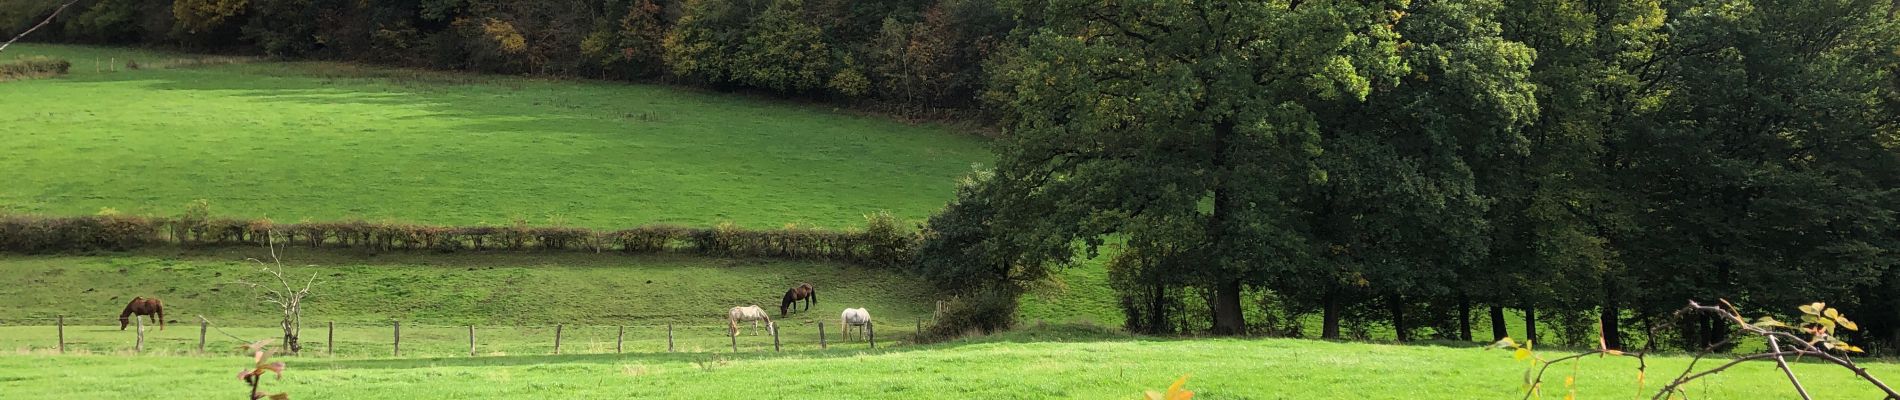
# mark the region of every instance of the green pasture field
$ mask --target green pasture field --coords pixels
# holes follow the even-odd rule
[[[294,399],[415,398],[541,399],[546,398],[789,398],[1024,399],[1052,398],[1135,399],[1144,390],[1164,388],[1178,376],[1187,375],[1196,399],[1499,399],[1520,397],[1526,364],[1505,352],[1466,347],[1402,346],[1281,339],[1160,340],[1124,337],[1094,329],[1034,328],[974,341],[867,349],[861,346],[822,350],[668,353],[650,350],[630,354],[459,356],[421,358],[281,357],[290,367],[281,381],[266,378],[266,391],[289,391]],[[245,391],[234,375],[250,360],[234,356],[136,356],[121,354],[53,355],[44,350],[0,355],[0,391],[9,399],[92,398],[212,398]],[[1686,366],[1686,356],[1650,357],[1647,377],[1639,386],[1635,359],[1591,358],[1552,369],[1541,398],[1565,398],[1564,377],[1575,374],[1578,399],[1645,398]],[[1773,363],[1751,363],[1690,385],[1692,399],[1780,399],[1794,396]],[[1876,398],[1873,388],[1855,382],[1849,371],[1805,362],[1793,368],[1819,399]],[[1871,374],[1900,376],[1900,365],[1873,363]]]
[[[955,179],[993,158],[982,139],[949,125],[912,124],[815,105],[662,86],[421,71],[323,62],[278,62],[114,48],[19,43],[0,56],[0,61],[37,54],[65,58],[74,64],[69,77],[0,83],[4,146],[0,160],[0,211],[85,216],[109,208],[131,214],[176,215],[193,199],[208,199],[215,214],[285,221],[359,219],[445,224],[557,223],[602,228],[661,223],[707,226],[722,222],[766,228],[795,223],[832,227],[863,225],[863,215],[885,209],[909,221],[920,221],[951,198]],[[140,70],[123,67],[128,58],[140,62]]]
[[[840,264],[703,258],[673,255],[636,256],[576,253],[390,253],[374,256],[346,250],[315,250],[292,247],[279,252],[290,273],[303,279],[315,274],[318,283],[303,310],[309,321],[384,326],[391,322],[453,326],[553,325],[559,323],[585,325],[723,325],[728,307],[756,304],[769,309],[776,318],[783,291],[801,282],[812,283],[818,290],[818,305],[781,323],[835,322],[844,307],[866,307],[878,318],[910,324],[930,314],[936,294],[930,287],[901,273]],[[234,282],[262,277],[248,258],[269,259],[262,247],[166,253],[157,251],[99,256],[11,256],[0,258],[0,270],[11,276],[9,285],[0,286],[0,323],[11,325],[52,325],[52,318],[63,314],[72,325],[117,325],[117,314],[133,296],[158,297],[166,304],[167,319],[195,326],[198,314],[225,326],[269,327],[276,325],[275,307],[254,300],[251,290]]]

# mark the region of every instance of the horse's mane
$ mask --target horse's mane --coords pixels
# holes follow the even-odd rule
[[[145,299],[142,297],[134,297],[125,307],[120,314],[120,318],[126,318],[135,312],[135,309],[139,307]]]

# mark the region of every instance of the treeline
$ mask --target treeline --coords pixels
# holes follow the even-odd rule
[[[1346,338],[1369,332],[1395,332],[1397,339],[1483,340],[1473,333],[1596,345],[1599,331],[1609,347],[1698,347],[1725,342],[1732,329],[1721,320],[1675,317],[1688,300],[1731,300],[1747,315],[1774,314],[1793,321],[1795,306],[1821,300],[1861,319],[1853,340],[1894,350],[1900,339],[1900,23],[1891,0],[1603,0],[1493,0],[1174,2],[1047,0],[1012,3],[1010,14],[1034,19],[1038,28],[997,54],[989,87],[1006,131],[996,168],[975,174],[947,209],[930,220],[918,261],[948,286],[1012,294],[1083,257],[1102,255],[1132,331],[1246,333]]]
[[[665,225],[644,226],[618,230],[602,230],[557,226],[532,226],[522,223],[506,226],[443,226],[364,221],[277,223],[267,219],[251,220],[212,218],[204,213],[188,213],[175,217],[151,217],[111,214],[71,217],[51,217],[20,215],[0,216],[0,252],[41,253],[105,250],[123,251],[156,246],[296,246],[314,248],[347,248],[371,251],[429,251],[445,253],[471,251],[570,251],[631,253],[677,253],[709,256],[845,262],[877,267],[897,267],[911,263],[919,237],[914,229],[904,227],[888,213],[870,214],[863,229],[829,230],[789,225],[778,229],[747,229],[725,223],[708,229]]]
[[[263,54],[285,57],[353,60],[414,67],[630,80],[662,80],[728,89],[750,89],[808,98],[869,103],[910,115],[938,115],[976,108],[986,60],[1018,24],[989,0],[560,0],[538,1],[462,0],[363,1],[344,0],[84,0],[35,33],[33,40],[113,44],[139,44]],[[59,2],[50,0],[0,0],[0,33],[10,37],[46,17]]]

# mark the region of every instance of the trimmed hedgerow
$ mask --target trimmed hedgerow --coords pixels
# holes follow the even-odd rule
[[[40,56],[32,56],[10,62],[0,63],[0,81],[63,75],[67,73],[71,65],[67,60],[51,58]]]
[[[830,230],[794,225],[773,229],[747,229],[728,223],[705,229],[668,225],[651,225],[611,231],[571,227],[514,225],[461,227],[360,221],[279,223],[267,219],[247,220],[209,217],[203,213],[189,212],[176,218],[109,215],[66,217],[18,215],[0,216],[0,251],[31,253],[102,250],[128,250],[156,245],[197,246],[256,246],[275,240],[284,245],[363,249],[371,251],[575,251],[636,253],[678,253],[725,257],[788,259],[848,262],[872,266],[893,266],[912,259],[920,236],[885,212],[867,217],[866,229]]]

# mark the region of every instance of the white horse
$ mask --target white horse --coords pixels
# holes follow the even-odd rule
[[[729,335],[736,336],[740,328],[739,324],[742,322],[751,322],[756,330],[759,326],[759,321],[765,321],[765,329],[769,333],[775,333],[775,326],[764,309],[757,305],[751,305],[731,308],[728,315],[729,329]]]
[[[871,316],[865,308],[846,308],[841,314],[841,326],[844,328],[847,341],[850,337],[851,327],[856,326],[861,338],[864,331],[864,327],[870,324],[872,320]]]

